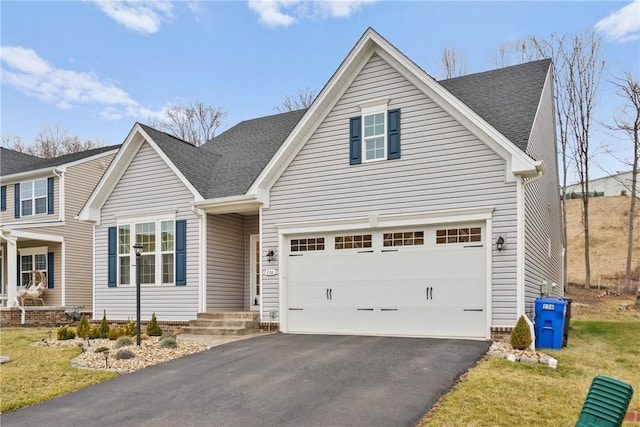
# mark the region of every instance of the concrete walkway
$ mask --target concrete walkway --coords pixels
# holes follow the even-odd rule
[[[232,342],[198,353],[116,378],[40,404],[0,416],[2,427],[25,426],[249,426],[413,426],[454,383],[458,376],[468,370],[489,348],[490,342],[440,339],[271,334]]]

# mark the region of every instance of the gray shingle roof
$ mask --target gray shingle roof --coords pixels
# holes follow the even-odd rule
[[[144,125],[142,127],[203,197],[208,199],[240,195],[245,193],[271,159],[306,111],[299,110],[240,122],[200,147],[196,147],[177,138]],[[441,81],[438,82],[473,110],[521,149],[525,151],[551,60],[541,60],[528,63]]]
[[[218,167],[220,156],[206,151],[169,134],[157,130],[146,125],[140,124],[143,129],[192,185],[205,198],[209,191],[210,177],[212,171]]]
[[[5,176],[23,172],[54,167],[70,163],[105,152],[118,149],[121,145],[115,145],[111,146],[106,146],[75,153],[71,153],[53,158],[45,159],[1,147],[0,156],[0,175]]]
[[[210,185],[206,198],[215,198],[245,194],[253,182],[271,159],[306,111],[305,109],[244,121],[229,129],[202,146],[203,149],[220,156],[220,162],[211,170]]]
[[[547,73],[551,64],[550,58],[504,68],[440,81],[438,82],[457,97],[522,150],[526,152],[528,141]]]

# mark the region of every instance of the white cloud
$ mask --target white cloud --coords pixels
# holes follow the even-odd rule
[[[605,33],[607,36],[620,42],[624,42],[638,39],[640,36],[640,0],[634,0],[633,2],[618,10],[598,22],[595,26],[596,31]]]
[[[17,46],[1,46],[0,51],[0,61],[3,65],[0,69],[2,83],[11,85],[26,95],[34,97],[53,104],[62,109],[69,109],[84,105],[96,107],[100,109],[99,115],[104,118],[116,119],[125,116],[137,118],[158,118],[163,116],[163,111],[152,111],[141,106],[126,92],[113,83],[101,79],[92,73],[56,68],[40,57],[34,50]]]
[[[90,0],[98,6],[104,13],[117,22],[132,30],[144,33],[151,34],[157,32],[160,28],[162,22],[166,21],[172,17],[173,4],[166,0]]]
[[[308,17],[317,17],[321,18],[334,17],[347,17],[359,10],[362,5],[374,3],[377,0],[319,0],[315,1],[295,0],[249,0],[248,5],[251,10],[258,14],[260,21],[270,27],[289,26],[303,18]]]

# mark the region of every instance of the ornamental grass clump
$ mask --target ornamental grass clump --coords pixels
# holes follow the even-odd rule
[[[131,359],[135,357],[135,353],[133,351],[126,349],[122,349],[117,352],[115,358],[117,359],[115,360]]]
[[[115,344],[114,346],[115,348],[119,348],[133,345],[133,341],[131,337],[124,335],[126,336],[121,336],[117,339]]]
[[[515,349],[520,350],[526,350],[531,345],[532,341],[531,332],[528,324],[526,321],[524,316],[521,316],[518,321],[511,334],[510,341],[511,346]]]
[[[158,324],[155,312],[153,312],[152,316],[147,326],[147,334],[150,336],[161,336],[162,334],[162,330]]]
[[[175,337],[170,336],[161,340],[158,344],[160,348],[176,348],[179,346]]]

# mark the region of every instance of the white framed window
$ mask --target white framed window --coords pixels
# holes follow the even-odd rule
[[[290,251],[293,252],[321,251],[325,250],[325,241],[324,237],[317,237],[313,238],[308,238],[292,239],[290,243]]]
[[[47,214],[47,178],[32,181],[20,182],[20,212],[21,216],[28,216],[42,214]]]
[[[482,241],[482,231],[480,227],[464,227],[460,228],[437,229],[436,234],[436,244],[445,244],[468,243],[478,243]]]
[[[372,248],[372,234],[367,234],[365,235],[353,235],[335,236],[335,250],[350,249]]]
[[[403,231],[405,232],[384,233],[383,238],[383,247],[408,246],[413,246],[424,245],[424,231]]]
[[[47,247],[37,247],[35,248],[20,249],[20,281],[19,286],[27,286],[34,277],[35,272],[47,272],[48,268],[47,261]]]
[[[386,122],[385,118],[386,114],[386,108],[385,110],[363,116],[363,158],[365,162],[386,159]]]
[[[140,283],[147,285],[175,285],[175,245],[176,223],[175,219],[159,219],[149,220],[141,219],[127,223],[120,223],[117,228],[118,240],[118,284],[124,286],[133,284],[134,280],[131,273],[135,273],[135,252],[133,245],[137,243],[142,245],[142,250],[140,258]]]

